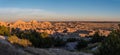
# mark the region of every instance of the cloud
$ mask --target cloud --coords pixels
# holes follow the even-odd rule
[[[15,17],[20,16],[22,17],[23,16],[55,16],[56,14],[55,13],[44,10],[40,9],[34,9],[20,8],[0,8],[0,16],[15,16],[13,17],[17,16]]]
[[[76,20],[77,21],[86,21],[86,20],[90,21],[97,20],[99,21],[102,20],[100,21],[105,20],[120,20],[119,18],[116,18],[116,19],[113,17],[100,17],[102,16],[98,17],[99,16],[96,17],[92,16],[94,17],[88,16],[79,16],[81,15],[77,16],[67,15],[60,14],[53,12],[48,11],[43,9],[36,9],[22,8],[0,8],[0,20],[7,21],[14,21],[19,19],[26,20],[31,20],[35,19],[41,21],[39,20],[46,21],[70,21],[68,20],[72,21]]]
[[[22,8],[0,8],[0,21],[2,19],[3,20],[7,20],[5,19],[10,20],[11,20],[11,18],[15,20],[18,20],[19,18],[24,19],[26,19],[24,18],[31,20],[29,19],[34,19],[45,18],[50,17],[59,16],[54,12],[52,12],[41,9],[36,9]]]
[[[30,20],[34,19],[39,20],[43,20],[44,22],[44,20],[48,21],[51,20],[49,21],[55,20],[53,21],[59,20],[57,21],[62,20],[71,20],[68,18],[71,18],[71,16],[60,14],[53,12],[48,11],[41,9],[35,9],[21,8],[0,8],[0,20],[6,20],[4,21],[8,20],[6,21],[12,21],[20,19],[25,20]]]

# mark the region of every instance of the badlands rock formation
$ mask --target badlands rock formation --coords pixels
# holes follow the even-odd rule
[[[93,35],[96,31],[100,30],[101,34],[107,36],[110,32],[111,30],[119,28],[118,27],[118,23],[91,23],[93,22],[89,23],[75,22],[39,22],[35,20],[34,20],[27,22],[20,20],[17,21],[13,23],[10,23],[0,22],[0,25],[9,26],[7,27],[14,28],[20,28],[22,30],[30,30],[28,29],[36,30],[38,32],[47,32],[49,34],[53,34],[57,32],[60,33],[74,33],[79,30],[81,30],[82,31],[83,29],[83,33],[79,33],[79,35],[82,37]],[[85,29],[85,33],[84,31]],[[89,32],[90,31],[92,32]]]
[[[8,23],[0,21],[0,26],[7,26]]]
[[[17,21],[12,24],[10,24],[11,26],[10,27],[16,28],[20,28],[21,30],[30,29],[45,28],[47,28],[50,27],[48,28],[52,27],[51,23],[49,22],[39,22],[35,20],[29,21],[30,22],[25,22],[21,20],[19,20]]]

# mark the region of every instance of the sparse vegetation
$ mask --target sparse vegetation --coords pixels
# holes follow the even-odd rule
[[[45,32],[41,32],[43,33],[40,33],[40,37],[45,38],[46,38],[50,35],[49,34]]]
[[[118,25],[120,29],[120,24],[118,24]]]
[[[88,46],[88,42],[82,39],[78,42],[78,43],[76,47],[77,50],[80,50]]]
[[[75,38],[70,38],[66,40],[68,41],[66,42],[74,42],[79,40]]]
[[[17,44],[23,47],[26,47],[32,45],[32,44],[29,40],[25,39],[20,39],[16,36],[10,36],[9,38],[8,36],[8,41],[13,44]]]
[[[99,52],[95,54],[98,55],[119,55],[120,53],[120,31],[113,31],[102,43],[100,48],[98,49],[99,51]]]
[[[69,30],[65,30],[61,27],[60,31],[61,30],[63,31],[58,32],[56,32],[60,30],[59,29],[55,30],[54,29],[51,31],[52,30],[48,31],[45,31],[50,29],[51,28],[46,28],[41,31],[42,28],[38,28],[38,30],[34,29],[25,29],[25,31],[23,27],[23,29],[19,28],[12,28],[11,31],[8,27],[2,26],[0,26],[0,35],[4,35],[0,37],[8,36],[8,39],[7,40],[12,44],[16,46],[22,47],[26,47],[30,46],[38,48],[65,48],[68,50],[71,48],[71,49],[75,49],[75,51],[86,51],[90,52],[94,53],[93,52],[97,55],[111,55],[109,54],[114,55],[112,54],[116,55],[120,54],[119,51],[120,53],[120,36],[119,38],[120,34],[120,30],[116,30],[111,33],[112,34],[107,37],[107,36],[106,37],[101,34],[104,33],[106,34],[106,31],[107,31],[107,35],[108,33],[110,33],[109,31],[106,30],[101,30],[97,32],[96,31],[95,29],[96,34],[95,32],[94,34],[94,30],[90,31],[85,31],[87,30],[76,32],[77,30],[74,32],[70,32],[72,33],[66,32]],[[87,36],[83,37],[82,37],[78,34],[83,33]],[[73,37],[71,38],[63,38],[65,37]],[[52,31],[55,31],[55,32],[52,33]],[[117,25],[120,26],[120,24]],[[32,25],[34,26],[33,23]],[[99,34],[100,32],[100,36]],[[68,49],[66,48],[70,48]],[[96,50],[97,48],[97,52]],[[89,35],[90,34],[92,35]]]
[[[8,36],[8,41],[13,44],[17,43],[19,40],[20,39],[16,36],[10,36],[9,38]]]
[[[61,47],[65,46],[66,42],[64,41],[62,40],[64,39],[62,39],[58,37],[54,39],[54,46],[57,47]]]
[[[92,37],[91,35],[92,40],[91,38],[90,43],[102,42],[104,40],[105,36],[101,36],[100,37],[99,32],[96,32]]]
[[[0,35],[9,36],[10,36],[10,29],[9,28],[4,26],[0,26]]]
[[[20,45],[24,47],[27,47],[32,45],[32,44],[29,40],[25,39],[20,39],[18,43]]]

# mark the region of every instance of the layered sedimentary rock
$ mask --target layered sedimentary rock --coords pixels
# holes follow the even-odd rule
[[[79,32],[79,36],[81,36],[81,37],[93,35],[95,32],[96,31],[100,30],[99,31],[101,35],[103,35],[107,36],[111,31],[111,30],[119,28],[118,27],[118,23],[89,23],[75,22],[39,22],[35,20],[30,20],[32,21],[27,22],[20,20],[17,21],[12,23],[0,22],[1,27],[2,25],[7,26],[11,28],[20,28],[20,30],[30,30],[28,29],[36,30],[38,32],[47,32],[49,34],[53,34],[57,32],[60,33],[76,33],[76,31],[80,30],[82,30],[80,31],[85,30],[85,33],[83,33]],[[92,32],[89,32],[90,31]]]
[[[7,26],[8,24],[8,23],[0,21],[0,26]]]

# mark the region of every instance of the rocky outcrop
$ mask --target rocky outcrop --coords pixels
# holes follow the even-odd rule
[[[35,29],[35,31],[38,27],[39,29],[42,28],[51,28],[52,26],[53,25],[49,22],[39,22],[35,20],[32,20],[28,22],[25,22],[21,20],[19,20],[17,21],[12,24],[11,23],[11,27],[16,28],[20,28],[21,30],[30,29]]]
[[[5,40],[4,39],[0,39],[0,55],[93,55],[89,53],[77,52],[71,52],[63,49],[59,49],[53,48],[45,49],[30,47],[24,48],[16,47]]]
[[[60,33],[73,33],[79,30],[83,32],[79,32],[79,36],[82,37],[90,36],[94,35],[95,32],[100,29],[100,30],[104,30],[99,32],[102,32],[99,34],[106,36],[108,36],[109,35],[111,30],[115,29],[119,28],[118,27],[117,23],[88,23],[74,22],[39,22],[35,20],[32,20],[28,22],[25,22],[21,20],[19,20],[17,21],[12,23],[0,22],[0,26],[5,25],[3,26],[7,26],[11,28],[20,28],[20,30],[30,30],[28,29],[36,30],[38,32],[45,32],[52,35],[53,34],[57,32]],[[82,31],[83,30],[85,31]],[[93,31],[90,31],[91,30]]]
[[[8,42],[6,40],[0,39],[0,55],[30,55],[30,54],[19,49],[17,49],[12,45]]]
[[[25,50],[25,51],[30,53],[34,55],[93,55],[89,53],[79,52],[72,52],[62,49],[53,48],[45,49],[34,48],[32,47],[33,48],[30,47],[28,48],[23,49]]]
[[[0,21],[0,26],[7,26],[8,23]]]
[[[24,24],[27,23],[21,20],[16,21],[13,25],[15,26]]]

